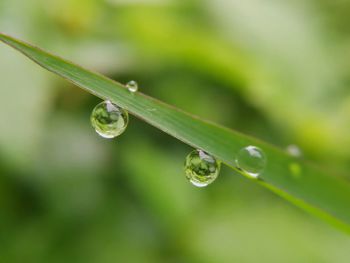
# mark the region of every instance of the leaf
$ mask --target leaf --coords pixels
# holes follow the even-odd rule
[[[16,49],[46,69],[64,78],[101,99],[108,99],[124,108],[134,115],[174,137],[192,146],[203,150],[213,155],[227,165],[245,175],[235,167],[235,156],[242,147],[252,145],[260,147],[266,154],[268,161],[264,170],[256,181],[297,205],[337,226],[350,233],[350,186],[348,182],[327,173],[302,160],[296,159],[278,148],[258,140],[221,126],[198,118],[139,92],[131,94],[125,86],[99,74],[92,72],[31,45],[4,34],[0,33],[0,40]]]

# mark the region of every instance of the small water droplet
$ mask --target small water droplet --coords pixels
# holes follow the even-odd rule
[[[296,157],[300,157],[302,156],[302,152],[300,148],[296,145],[292,144],[290,145],[288,145],[286,149],[287,153],[292,156]]]
[[[116,105],[109,101],[103,101],[96,106],[93,110],[90,119],[91,123],[93,127],[99,135],[105,138],[113,138],[123,133],[128,125],[128,112]]]
[[[138,83],[136,81],[132,80],[130,81],[126,84],[126,88],[127,87],[129,91],[133,93],[138,91]]]
[[[236,160],[236,164],[239,169],[240,169],[250,177],[254,178],[258,178],[258,177],[265,167],[266,165],[267,159],[263,150],[255,146],[248,146],[244,148],[243,148],[238,152]]]
[[[186,178],[195,186],[200,187],[204,187],[210,184],[218,177],[220,170],[221,164],[212,156],[208,154],[201,150],[194,150],[186,157],[185,164],[185,170]]]

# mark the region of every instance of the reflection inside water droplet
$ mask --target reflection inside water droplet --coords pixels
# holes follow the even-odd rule
[[[289,168],[291,175],[295,178],[300,178],[301,176],[302,171],[301,168],[300,164],[296,162],[293,162],[289,164]]]
[[[236,162],[237,167],[250,177],[253,178],[258,178],[258,177],[266,166],[267,159],[263,150],[255,146],[248,146],[244,148],[243,148],[239,151],[237,155]]]
[[[216,179],[219,174],[220,170],[220,163],[212,156],[200,150],[194,150],[186,157],[185,164],[185,170],[186,178],[195,186],[200,187],[204,187],[212,183]]]

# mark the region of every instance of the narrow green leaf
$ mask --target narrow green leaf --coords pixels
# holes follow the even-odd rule
[[[0,40],[16,49],[46,69],[66,79],[101,99],[108,99],[122,107],[141,119],[176,138],[196,148],[202,149],[215,156],[224,163],[239,172],[235,167],[235,157],[238,151],[243,147],[251,145],[257,146],[264,150],[268,160],[266,167],[257,181],[293,203],[325,219],[350,233],[350,187],[349,182],[326,173],[303,161],[290,156],[280,149],[250,137],[191,115],[139,92],[135,93],[130,93],[125,86],[99,74],[92,72],[31,45],[4,34],[0,33]],[[296,176],[295,166],[298,171]]]

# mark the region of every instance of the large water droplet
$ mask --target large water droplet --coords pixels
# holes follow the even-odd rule
[[[133,81],[129,81],[126,85],[126,87],[127,87],[129,91],[133,93],[138,91],[138,83],[136,81],[132,80]]]
[[[212,156],[208,154],[201,150],[193,150],[186,158],[185,164],[185,168],[186,178],[195,186],[200,187],[204,187],[212,183],[216,179],[219,174],[220,170],[220,163]]]
[[[259,148],[255,146],[248,146],[244,148],[243,148],[238,152],[236,160],[236,164],[239,169],[240,169],[249,176],[253,178],[258,178],[258,177],[265,167],[266,165],[267,159],[263,151]]]
[[[128,125],[128,112],[116,105],[109,101],[103,101],[96,106],[93,110],[90,119],[93,127],[99,135],[105,138],[113,138],[123,133]]]

